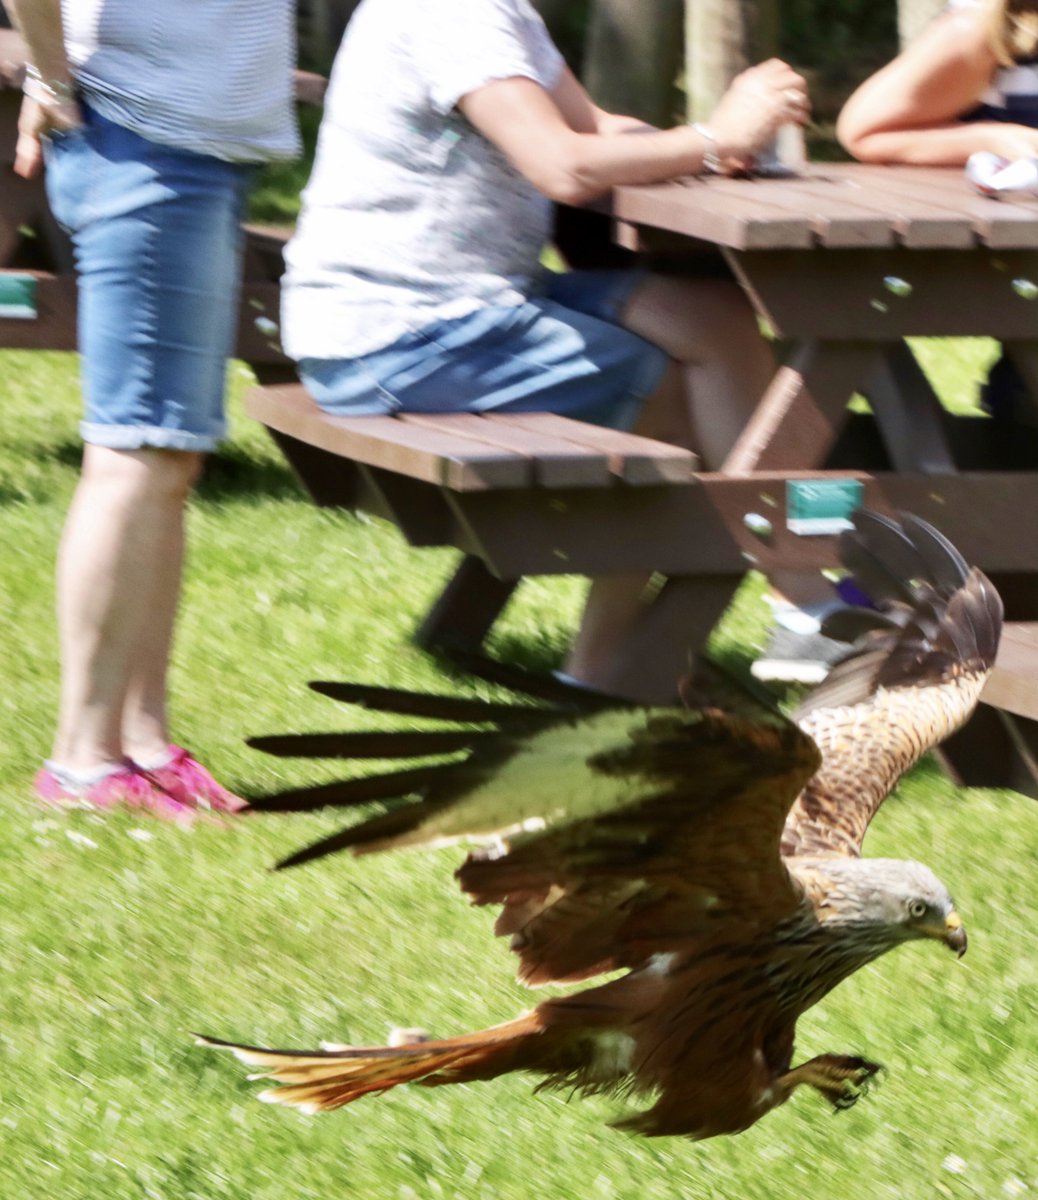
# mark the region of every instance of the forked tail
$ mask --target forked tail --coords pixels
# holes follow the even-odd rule
[[[369,1093],[384,1092],[403,1083],[442,1084],[486,1079],[533,1064],[530,1043],[544,1032],[544,1024],[535,1012],[480,1032],[449,1039],[416,1041],[396,1046],[372,1047],[336,1047],[312,1051],[274,1050],[242,1045],[199,1035],[199,1044],[230,1051],[246,1065],[261,1069],[249,1078],[269,1079],[282,1086],[268,1088],[257,1097],[266,1102],[291,1105],[309,1113],[337,1109]]]

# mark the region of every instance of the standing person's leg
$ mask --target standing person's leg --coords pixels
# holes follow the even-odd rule
[[[163,674],[168,642],[153,648],[148,643],[171,627],[180,585],[183,507],[200,462],[199,455],[155,450],[119,451],[87,444],[81,477],[65,526],[58,562],[58,619],[62,669],[60,707],[53,760],[80,773],[133,758],[161,755],[165,750],[164,726],[157,720],[149,743],[144,729],[136,743],[124,739],[124,720],[137,701],[130,699],[131,682],[146,668]]]
[[[86,405],[84,470],[63,537],[58,576],[62,680],[61,713],[53,760],[41,780],[40,792],[53,800],[78,795],[100,802],[121,798],[178,813],[203,804],[232,808],[236,802],[185,751],[169,745],[165,714],[165,680],[182,572],[184,506],[204,455],[222,436],[225,364],[236,320],[242,209],[249,171],[218,160],[154,145],[90,112],[84,134],[55,141],[48,180],[55,212],[73,232],[80,272],[80,337]]]
[[[150,461],[145,463],[148,479],[137,520],[138,528],[145,523],[151,524],[151,535],[140,532],[140,542],[149,541],[146,555],[150,560],[150,570],[140,572],[141,597],[150,614],[137,632],[135,656],[131,664],[123,712],[122,743],[126,754],[137,763],[159,762],[168,757],[167,676],[180,597],[185,553],[185,513],[187,498],[203,467],[203,456],[187,452],[143,451]]]

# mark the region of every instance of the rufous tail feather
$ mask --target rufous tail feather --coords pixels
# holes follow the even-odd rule
[[[313,1051],[274,1050],[237,1044],[199,1035],[198,1043],[232,1052],[243,1064],[261,1069],[249,1078],[270,1080],[282,1086],[268,1088],[257,1097],[266,1102],[291,1105],[309,1113],[337,1109],[369,1093],[383,1092],[404,1083],[438,1084],[491,1078],[516,1068],[524,1043],[543,1032],[543,1025],[534,1013],[477,1033],[441,1040],[414,1041],[395,1046],[373,1047],[346,1047]]]

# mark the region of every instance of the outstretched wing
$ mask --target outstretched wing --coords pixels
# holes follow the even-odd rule
[[[855,516],[855,528],[841,538],[841,556],[857,583],[881,607],[841,614],[823,630],[832,637],[858,638],[852,651],[806,699],[794,716],[822,751],[822,766],[789,813],[782,843],[783,855],[858,854],[872,816],[906,770],[963,724],[973,712],[997,651],[1003,612],[998,592],[980,571],[970,569],[952,545],[929,524],[905,514],[896,522],[869,511]]]
[[[474,729],[471,753],[463,761],[418,768],[253,802],[253,808],[281,811],[413,794],[420,798],[341,832],[285,860],[287,866],[347,848],[359,853],[476,838],[491,839],[490,848],[471,854],[457,874],[474,903],[502,905],[496,932],[509,935],[521,960],[520,977],[531,984],[575,980],[612,969],[641,966],[655,954],[690,948],[703,936],[778,920],[800,903],[800,893],[779,858],[779,839],[787,810],[819,762],[814,744],[794,723],[764,707],[752,716],[727,714],[715,709],[647,708],[616,703],[606,708],[597,698],[594,711],[573,715],[529,707],[486,709],[497,730]],[[386,690],[344,684],[339,693],[374,707],[400,708]],[[390,752],[393,733],[378,733],[379,754]],[[413,753],[415,733],[401,732],[402,753]],[[465,701],[465,720],[479,716],[478,702]],[[436,697],[425,697],[423,712],[434,715]],[[445,696],[443,714],[455,703]]]

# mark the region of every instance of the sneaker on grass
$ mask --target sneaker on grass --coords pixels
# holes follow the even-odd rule
[[[166,762],[156,766],[137,765],[137,769],[152,783],[170,795],[173,799],[190,809],[205,809],[232,814],[245,807],[246,801],[231,792],[218,783],[208,770],[191,755],[185,748],[170,744],[169,757]]]
[[[164,819],[183,824],[190,823],[194,813],[131,764],[109,772],[91,783],[75,784],[61,771],[45,766],[39,770],[35,778],[35,790],[39,799],[47,805],[62,808],[89,808],[104,811],[119,807],[143,810]]]

